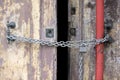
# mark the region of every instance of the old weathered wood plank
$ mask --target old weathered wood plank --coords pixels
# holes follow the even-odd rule
[[[13,0],[0,0],[0,33],[1,31],[0,38],[0,80],[56,80],[56,48],[52,47],[49,47],[51,48],[40,46],[38,43],[37,45],[33,44],[17,42],[14,42],[10,44],[7,43],[6,34],[6,25],[7,21],[13,21],[15,22],[17,26],[15,30],[12,30],[12,33],[22,36],[29,37],[37,39],[44,39],[48,40],[50,39],[45,37],[45,28],[49,27],[50,28],[54,28],[56,34],[56,0]],[[56,36],[55,34],[54,39],[52,37],[50,40],[56,40]]]
[[[83,18],[82,20],[83,14],[82,12],[83,8],[82,10],[83,6],[83,0],[69,0],[69,8],[68,6],[69,10],[69,21],[70,25],[69,26],[69,31],[71,28],[75,28],[76,30],[76,35],[71,35],[69,32],[69,40],[74,41],[78,41],[82,39],[82,31],[83,25],[82,27],[83,22]],[[79,52],[79,48],[70,48],[69,50],[70,54],[69,52],[70,56],[70,69],[69,80],[79,80],[79,65],[80,67],[79,62],[79,57],[80,53]]]
[[[90,28],[89,26],[90,30],[89,31],[91,38],[96,38],[96,1],[94,0],[88,1],[91,3],[88,7],[88,4],[87,7],[91,9],[90,16]],[[96,56],[95,51],[96,53],[95,48],[95,46],[91,46],[89,52],[90,52],[89,57],[90,55],[89,68],[89,80],[94,80],[95,78],[95,66]]]
[[[113,25],[114,24],[112,29],[109,34],[112,36],[115,41],[113,42],[115,43],[105,45],[105,53],[104,51],[105,57],[104,75],[104,80],[119,80],[120,78],[120,74],[119,76],[120,71],[119,69],[120,65],[119,50],[119,38],[120,26],[119,28],[120,22],[119,16],[120,12],[119,5],[120,5],[120,1],[118,0],[105,0],[105,18],[114,20],[113,21]],[[79,27],[81,28],[76,30],[80,31],[80,34],[75,37],[69,35],[70,40],[77,40],[76,37],[79,37],[79,39],[91,39],[95,38],[96,33],[95,28],[96,28],[95,15],[96,10],[95,9],[95,0],[84,0],[83,4],[82,2],[83,12],[80,11],[80,14],[84,16],[82,17],[77,13],[74,15],[69,15],[69,19],[72,25],[70,25],[70,29],[72,27],[76,27],[76,24],[78,27],[78,22],[82,23],[81,24]],[[84,54],[84,76],[84,80],[94,80],[95,78],[95,47],[93,46],[89,46],[87,51],[88,52]],[[78,58],[77,54],[79,53],[77,49],[72,49],[74,48],[70,49],[70,80],[78,80],[78,61],[77,62]],[[78,8],[78,3],[82,3],[81,2],[82,0],[79,2],[79,0],[71,0],[69,5],[77,6]],[[81,19],[79,21],[75,21],[79,19],[77,18]],[[79,10],[81,10],[81,7],[79,7]],[[88,3],[91,2],[92,4]],[[70,20],[73,19],[74,17],[74,20]],[[71,7],[72,6],[68,7],[71,8]],[[75,10],[78,11],[78,9]],[[69,11],[70,13],[70,8]],[[83,19],[83,23],[82,21]]]

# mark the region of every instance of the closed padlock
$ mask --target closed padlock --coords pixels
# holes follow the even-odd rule
[[[83,46],[80,46],[80,51],[79,49],[80,53],[86,53],[87,52],[87,48],[84,44]]]

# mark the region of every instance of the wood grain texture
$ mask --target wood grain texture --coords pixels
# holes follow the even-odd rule
[[[54,40],[56,40],[56,28],[57,30],[56,23],[56,0],[13,0],[0,0],[0,32],[1,30],[0,39],[0,80],[56,80],[56,48],[52,47],[41,46],[38,44],[33,44],[17,42],[14,42],[10,44],[7,43],[6,34],[6,25],[7,21],[13,21],[15,22],[17,27],[16,26],[15,30],[12,30],[12,33],[22,36],[29,37],[37,39]],[[50,38],[46,38],[45,33],[45,29],[47,28],[54,28],[55,30],[55,34],[54,38],[48,39]]]

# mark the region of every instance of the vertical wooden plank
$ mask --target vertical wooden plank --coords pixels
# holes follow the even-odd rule
[[[7,21],[13,21],[15,22],[17,26],[15,30],[12,30],[12,33],[15,34],[22,36],[29,37],[37,39],[41,39],[52,40],[56,40],[56,34],[54,37],[54,39],[46,39],[45,34],[45,28],[49,26],[51,29],[51,27],[55,29],[55,33],[56,33],[56,0],[51,0],[47,2],[46,0],[0,0],[0,30],[2,34],[0,34],[1,38],[0,39],[0,79],[3,80],[55,80],[56,78],[56,48],[52,47],[50,48],[41,46],[38,44],[33,44],[17,42],[14,42],[10,44],[7,44],[6,33],[6,25]]]
[[[57,40],[56,37],[57,39],[56,35],[57,37],[56,29],[57,31],[56,24],[56,0],[48,0],[50,1],[46,0],[41,0],[41,14],[42,14],[40,18],[41,19],[40,24],[41,22],[41,28],[40,26],[41,30],[40,32],[41,36],[41,39],[52,41],[56,41]],[[43,76],[43,80],[56,80],[56,48],[53,47],[41,46],[40,57],[39,56],[41,63],[42,61],[40,68],[41,66],[41,76]],[[47,39],[45,30],[47,29],[54,29],[54,37],[52,38],[48,38]],[[43,5],[43,4],[47,4],[48,5]]]
[[[90,26],[91,26],[89,31],[91,38],[96,38],[96,0],[91,0],[90,3],[90,5],[87,5],[88,9],[89,7],[91,11],[90,14]],[[89,67],[89,80],[94,80],[95,78],[95,58],[96,60],[95,56],[96,58],[95,50],[95,46],[91,46],[89,51],[90,53],[89,57],[90,55]]]
[[[84,6],[84,9],[83,14],[84,18],[83,16],[83,40],[92,40],[93,39],[92,32],[91,34],[92,30],[91,28],[92,28],[90,21],[91,23],[90,15],[91,9],[87,7],[87,6],[90,1],[91,0],[84,0],[84,4],[83,2]],[[92,45],[88,45],[90,46],[87,46],[87,51],[84,55],[84,61],[83,62],[84,66],[83,70],[84,68],[84,73],[83,75],[84,77],[83,76],[84,80],[89,80],[89,73],[90,69],[89,71],[90,56],[91,52],[90,54],[91,48]]]
[[[70,25],[69,26],[69,31],[71,28],[75,28],[76,30],[76,35],[71,35],[69,32],[69,40],[74,41],[78,41],[82,39],[82,29],[81,31],[82,27],[82,21],[83,23],[82,19],[83,15],[82,13],[83,7],[82,2],[83,4],[83,0],[69,0],[69,21]],[[80,67],[79,62],[79,57],[80,53],[79,52],[79,48],[70,48],[69,50],[70,54],[69,52],[70,56],[70,69],[69,80],[79,80],[79,65]],[[75,7],[75,11],[74,9]]]
[[[77,32],[76,31],[77,35],[75,36],[73,36],[69,35],[70,40],[76,41],[81,40],[91,40],[95,38],[95,25],[94,26],[92,24],[94,23],[95,24],[95,15],[94,16],[95,12],[96,11],[94,11],[94,15],[91,11],[96,10],[95,9],[95,4],[94,4],[95,2],[93,1],[93,4],[91,8],[91,3],[89,7],[89,2],[92,0],[71,0],[69,4],[71,6],[68,8],[75,7],[76,9],[76,14],[72,15],[69,14],[70,25],[70,28],[75,27]],[[84,59],[83,62],[83,80],[94,80],[94,73],[95,59],[94,52],[95,54],[94,50],[94,46],[92,45],[88,46],[87,47],[87,52],[85,53],[81,53]],[[80,62],[79,59],[79,53],[80,55],[79,49],[77,49],[71,48],[70,51],[70,80],[78,80],[80,79],[79,70],[79,65],[80,67],[79,62]],[[70,13],[73,11],[70,11],[72,9],[69,9],[69,12]]]

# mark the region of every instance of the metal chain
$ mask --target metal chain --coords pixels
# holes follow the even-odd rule
[[[95,45],[106,42],[107,40],[108,42],[109,35],[106,36],[102,39],[97,39],[87,40],[73,41],[65,41],[67,42],[61,41],[59,42],[55,41],[47,41],[40,39],[41,40],[36,39],[28,38],[14,35],[10,34],[11,35],[7,35],[7,39],[10,41],[15,41],[13,40],[23,42],[34,43],[44,45],[57,47],[61,46],[59,47],[74,47],[78,48],[84,46]]]
[[[79,57],[78,55],[79,59],[78,57],[79,61],[79,71],[78,69],[79,73],[79,80],[83,80],[83,70],[84,72],[83,67],[83,54],[79,53]]]

